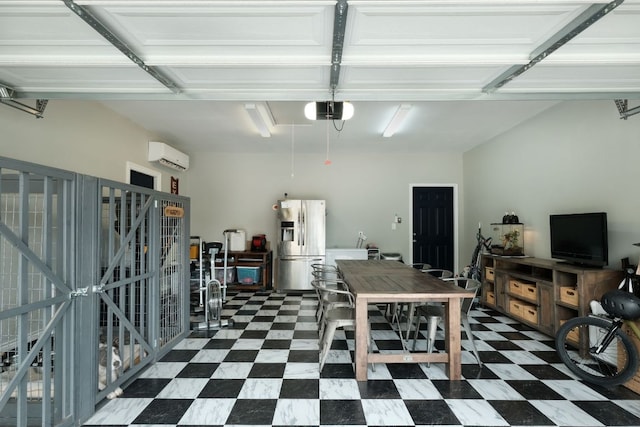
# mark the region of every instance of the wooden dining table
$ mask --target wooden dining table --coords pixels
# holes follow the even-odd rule
[[[461,316],[461,300],[466,297],[473,297],[474,293],[461,288],[454,283],[445,281],[400,262],[391,260],[336,260],[337,266],[344,280],[355,297],[355,369],[356,381],[367,381],[367,367],[369,363],[447,363],[447,372],[449,379],[458,381],[461,377],[461,332],[460,328]],[[445,306],[445,352],[435,353],[400,351],[402,352],[369,352],[369,336],[368,305],[380,303],[426,303],[428,302],[442,302]],[[398,331],[402,340],[402,332]]]

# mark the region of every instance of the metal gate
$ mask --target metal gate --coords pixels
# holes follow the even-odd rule
[[[122,386],[137,376],[141,369],[159,358],[188,333],[188,244],[189,240],[188,199],[128,185],[0,157],[0,425],[76,425],[89,418],[95,411],[96,404],[105,398],[117,397]]]
[[[72,355],[72,301],[70,297],[75,288],[74,261],[75,244],[73,227],[76,219],[73,203],[75,196],[75,174],[18,162],[8,162],[0,158],[0,354],[2,361],[0,376],[0,420],[4,426],[14,421],[17,425],[45,425],[70,424],[73,419],[73,408],[71,396],[72,357],[58,357],[62,355]]]
[[[99,297],[97,302],[100,360],[100,368],[104,373],[100,379],[97,402],[106,397],[119,395],[119,386],[135,376],[138,371],[154,360],[157,354],[185,332],[184,326],[188,320],[187,300],[184,296],[185,283],[189,283],[189,264],[185,263],[188,247],[186,240],[188,233],[184,199],[142,188],[103,180],[99,180],[99,192],[101,196],[99,217],[100,231],[98,242],[100,265],[99,285],[95,290]]]

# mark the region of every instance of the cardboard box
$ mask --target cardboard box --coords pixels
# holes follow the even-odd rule
[[[524,284],[523,283],[516,280],[510,280],[509,283],[509,292],[512,294],[520,296],[522,295],[522,290],[524,286]]]
[[[578,306],[579,300],[579,296],[576,287],[572,286],[561,286],[560,289],[560,301],[574,306]]]
[[[495,277],[495,273],[493,267],[485,267],[485,279],[489,281],[494,281]]]

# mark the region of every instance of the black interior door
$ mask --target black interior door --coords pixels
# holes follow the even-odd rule
[[[441,268],[454,271],[454,196],[453,187],[413,187],[413,263],[428,263],[434,268]]]

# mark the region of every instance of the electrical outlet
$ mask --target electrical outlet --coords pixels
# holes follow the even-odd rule
[[[394,230],[396,230],[396,224],[394,221],[391,225],[391,229]]]

